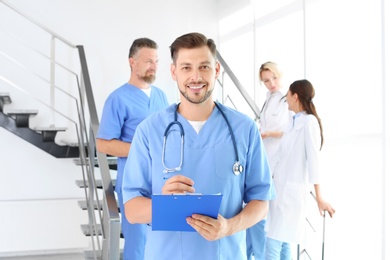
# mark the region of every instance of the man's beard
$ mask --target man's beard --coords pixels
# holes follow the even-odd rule
[[[153,83],[155,81],[156,77],[156,71],[154,70],[150,69],[148,70],[143,74],[145,75],[139,74],[138,73],[138,78],[143,81],[149,84]]]
[[[204,96],[200,99],[196,99],[189,97],[188,93],[184,91],[182,91],[179,87],[179,90],[181,94],[185,99],[191,103],[196,104],[200,104],[204,102],[206,100],[212,95],[213,91],[213,89],[207,91]]]
[[[154,74],[152,75],[146,75],[139,78],[141,79],[145,82],[149,84],[153,83],[155,81],[156,77]]]

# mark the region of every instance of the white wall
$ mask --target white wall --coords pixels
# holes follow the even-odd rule
[[[214,1],[204,0],[190,1],[186,0],[148,1],[105,0],[101,1],[86,0],[82,1],[74,0],[35,0],[14,0],[9,2],[21,11],[76,45],[84,45],[98,113],[100,115],[105,100],[109,93],[127,81],[130,74],[128,63],[128,52],[133,39],[140,37],[149,37],[159,44],[159,68],[155,84],[166,92],[171,103],[177,101],[176,85],[170,77],[169,68],[170,61],[169,45],[175,38],[185,33],[197,31],[217,40],[216,6]],[[88,246],[88,240],[82,236],[79,225],[87,222],[86,213],[77,207],[77,200],[83,198],[83,192],[76,187],[75,180],[82,178],[80,169],[69,159],[56,159],[31,145],[4,129],[0,128],[1,147],[0,152],[1,167],[0,172],[0,212],[8,212],[0,215],[0,223],[8,223],[0,225],[0,257],[6,255],[49,253],[53,250],[65,251],[80,250]],[[3,32],[15,27],[19,33],[18,37],[26,39],[37,48],[48,54],[49,38],[31,26],[27,25],[11,11],[0,3],[0,32],[3,38]],[[4,82],[0,80],[0,92],[10,92],[13,103],[4,109],[35,106],[18,91],[11,88]],[[19,44],[0,44],[0,51],[7,49],[24,62],[38,62],[36,55],[24,52]],[[35,95],[47,97],[47,90],[23,81],[24,76],[11,71],[7,74],[21,85],[28,85],[28,90]],[[59,57],[77,69],[77,56],[59,45]],[[76,95],[73,84],[65,83],[65,89]],[[40,125],[39,115],[31,120],[32,125]],[[45,70],[49,65],[42,64]],[[75,137],[64,136],[70,140]],[[2,76],[5,71],[2,65]]]

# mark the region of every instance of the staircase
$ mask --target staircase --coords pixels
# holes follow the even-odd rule
[[[104,233],[104,226],[101,224],[92,225],[90,224],[81,225],[81,230],[84,235],[88,237],[95,238],[99,239],[99,238],[103,237]],[[86,211],[91,212],[91,207],[96,213],[103,212],[104,208],[103,209],[105,201],[101,200],[94,200],[92,205],[86,200],[81,200],[77,202],[81,209]],[[87,260],[104,259],[102,255],[102,249],[94,249],[92,250],[88,250],[84,251],[84,258]],[[76,180],[76,185],[80,188],[84,189],[88,188],[88,184],[81,180]],[[96,186],[95,187],[98,191],[102,192],[103,186],[102,180],[96,180],[95,182]],[[110,242],[115,242],[119,239],[124,239],[123,235],[120,231],[119,237],[115,237],[114,241]],[[119,250],[119,258],[108,258],[111,259],[123,259],[122,250]],[[115,180],[112,181],[114,188]],[[114,161],[114,159],[111,161],[116,165]],[[117,207],[119,213],[119,204]]]
[[[110,170],[116,170],[116,159],[95,151],[95,138],[99,124],[84,48],[80,45],[75,45],[30,17],[13,6],[7,0],[0,0],[0,5],[25,20],[28,25],[34,27],[45,35],[44,39],[50,39],[49,51],[44,52],[31,44],[34,39],[29,37],[23,41],[23,32],[14,31],[7,36],[7,41],[13,41],[31,55],[40,62],[47,64],[50,71],[42,74],[34,65],[29,67],[23,63],[23,57],[18,59],[19,50],[15,53],[10,53],[0,48],[0,56],[3,67],[0,73],[0,126],[55,157],[59,159],[66,158],[73,158],[74,163],[80,166],[80,179],[75,182],[84,192],[85,200],[79,202],[79,206],[88,213],[88,222],[81,226],[81,232],[90,239],[90,247],[85,249],[85,259],[120,260],[120,218],[113,187]],[[64,53],[64,47],[69,49],[64,60],[73,59],[73,52],[80,63],[69,66],[60,63],[57,57]],[[77,140],[77,144],[60,144],[58,133],[71,133]],[[38,109],[26,109],[14,110],[9,107],[32,104],[32,100],[40,105]],[[33,117],[49,123],[39,127],[32,126],[31,121]],[[15,97],[22,94],[26,95],[28,100],[24,103],[17,98],[13,101],[10,96]],[[57,125],[58,118],[67,125],[75,125],[71,129]],[[44,92],[43,87],[47,88],[47,94],[37,95]],[[60,50],[56,50],[57,45]]]
[[[83,149],[86,147],[80,146],[60,145],[56,143],[56,136],[58,131],[66,131],[67,127],[56,127],[54,126],[30,128],[29,118],[38,115],[38,110],[14,110],[6,112],[4,106],[13,103],[9,93],[0,93],[0,126],[46,152],[57,158],[74,158],[74,163],[82,167],[88,167],[90,158],[86,157],[82,159],[79,149]],[[97,218],[91,216],[102,213],[104,209],[104,203],[102,199],[94,200],[90,193],[95,194],[97,198],[102,196],[101,193],[104,187],[103,181],[99,180],[85,181],[84,179],[76,180],[76,186],[85,190],[86,200],[82,200],[78,201],[78,205],[82,210],[86,210],[90,216],[91,220],[86,224],[81,225],[81,232],[86,236],[94,240],[102,238],[103,234],[103,228],[102,224],[98,224]],[[85,259],[104,259],[102,249],[98,247],[92,250],[86,250],[84,253]],[[107,160],[110,170],[117,170],[116,157],[108,157]],[[98,159],[95,157],[91,159],[94,168],[99,167]],[[88,189],[90,181],[92,183],[91,188],[93,192]],[[88,154],[88,150],[85,150],[85,155]],[[113,189],[115,184],[115,180],[113,180]],[[121,233],[119,238],[124,238]],[[98,196],[97,190],[100,191]]]
[[[12,103],[9,93],[0,93],[0,126],[13,133],[23,139],[48,153],[57,158],[75,158],[79,157],[79,146],[59,145],[54,141],[58,131],[66,131],[67,127],[56,127],[54,126],[42,127],[31,129],[29,126],[29,118],[38,114],[38,110],[16,110],[5,112],[4,110],[4,106]]]

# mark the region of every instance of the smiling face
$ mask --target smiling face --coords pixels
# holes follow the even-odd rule
[[[214,87],[215,81],[218,77],[220,69],[220,65],[213,57],[208,47],[203,45],[202,47],[189,49],[185,48],[181,48],[178,52],[176,62],[171,65],[171,73],[172,77],[177,83],[181,96],[181,101],[184,101],[183,98],[187,101],[194,104],[199,104],[208,101],[212,102],[212,98],[211,98]]]
[[[298,97],[297,93],[291,94],[293,93],[289,90],[286,96],[286,101],[288,104],[288,109],[296,113],[302,111],[300,103]]]

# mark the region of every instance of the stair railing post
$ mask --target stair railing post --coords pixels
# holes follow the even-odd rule
[[[50,104],[52,108],[55,108],[55,37],[53,34],[51,38],[50,57]],[[54,126],[55,124],[55,115],[54,110],[52,110],[51,115],[51,120],[50,125]]]

